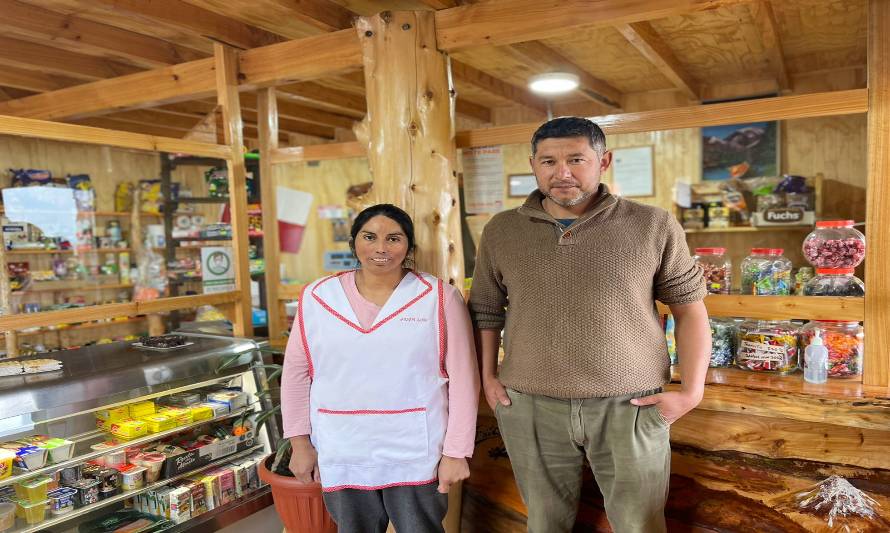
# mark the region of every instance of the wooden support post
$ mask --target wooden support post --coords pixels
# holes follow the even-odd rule
[[[362,42],[368,105],[369,133],[369,161],[374,183],[370,198],[373,202],[393,203],[405,209],[414,219],[417,244],[416,267],[461,287],[464,279],[455,159],[456,153],[453,122],[454,111],[453,94],[446,55],[437,49],[434,12],[385,12],[375,16],[358,18],[356,29]]]
[[[10,293],[11,291],[5,251],[5,243],[0,242],[0,315],[8,315],[14,312],[10,305]],[[10,330],[5,333],[5,349],[7,357],[11,358],[19,356],[18,338],[16,330]]]
[[[278,149],[278,112],[275,88],[267,88],[258,92],[258,120],[260,160],[260,183],[263,208],[262,228],[263,232],[263,252],[265,263],[265,285],[269,340],[276,340],[282,337],[284,330],[281,318],[278,290],[280,283],[280,270],[278,225],[277,218],[277,190],[272,159],[273,152]]]
[[[253,335],[248,257],[246,174],[243,151],[243,141],[242,122],[238,89],[238,53],[234,48],[215,42],[214,51],[218,105],[222,108],[225,139],[229,149],[227,160],[228,175],[236,290],[240,292],[240,301],[235,304],[234,336],[249,337]]]
[[[461,288],[464,276],[456,171],[455,173],[454,101],[447,56],[437,49],[434,12],[411,12],[385,12],[376,16],[359,18],[356,27],[362,44],[368,106],[369,160],[374,185],[369,197],[373,203],[392,203],[405,209],[414,220],[417,249],[415,257],[417,269],[431,273]],[[448,533],[459,532],[461,488],[458,484],[449,493],[449,510],[445,523]]]
[[[868,159],[866,227],[866,267],[865,326],[866,330],[864,371],[863,382],[867,385],[890,386],[890,278],[890,226],[887,222],[890,217],[890,139],[890,3],[885,0],[868,0],[868,110],[867,127]]]

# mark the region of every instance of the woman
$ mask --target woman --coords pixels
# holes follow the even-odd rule
[[[350,245],[360,264],[358,269],[318,280],[305,287],[286,350],[282,388],[284,436],[292,441],[293,451],[290,468],[299,481],[321,481],[327,508],[341,532],[384,532],[390,520],[399,533],[444,531],[441,524],[447,509],[447,494],[450,485],[469,476],[467,460],[473,450],[479,383],[470,321],[460,291],[432,276],[409,269],[415,246],[413,223],[407,213],[391,204],[379,204],[363,210],[352,225]]]

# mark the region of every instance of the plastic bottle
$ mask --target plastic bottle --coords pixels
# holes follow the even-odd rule
[[[804,378],[806,382],[819,384],[827,382],[827,373],[828,351],[824,345],[821,336],[821,331],[815,328],[813,338],[805,350],[804,359]]]

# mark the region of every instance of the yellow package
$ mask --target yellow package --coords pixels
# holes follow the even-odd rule
[[[214,412],[211,407],[202,405],[190,407],[188,409],[192,415],[193,422],[210,419],[214,417]]]
[[[95,412],[97,428],[105,430],[110,430],[111,423],[129,418],[129,411],[127,405],[114,408],[100,410]]]
[[[158,414],[163,414],[171,418],[176,426],[182,426],[191,424],[193,421],[193,415],[190,410],[176,407],[163,407],[158,410]]]
[[[156,413],[156,408],[153,401],[144,401],[131,404],[129,406],[129,418],[138,419]]]
[[[113,435],[119,438],[126,440],[132,439],[144,436],[147,434],[148,430],[146,423],[142,421],[130,419],[118,421],[111,424],[110,430]]]
[[[147,427],[147,431],[150,433],[157,433],[173,429],[176,425],[174,419],[165,414],[158,413],[142,417],[139,420],[145,423]]]

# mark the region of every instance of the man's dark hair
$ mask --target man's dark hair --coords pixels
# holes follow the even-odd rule
[[[540,126],[533,135],[531,143],[532,155],[536,155],[537,145],[541,140],[552,138],[584,137],[588,139],[591,147],[600,157],[605,153],[606,147],[605,135],[601,128],[594,122],[582,117],[560,117],[551,120]]]
[[[408,241],[408,253],[414,251],[415,245],[414,224],[409,214],[397,206],[390,204],[376,204],[365,209],[357,215],[352,225],[350,233],[351,237],[349,245],[354,255],[355,253],[355,240],[359,232],[369,220],[379,215],[389,218],[399,224]]]

